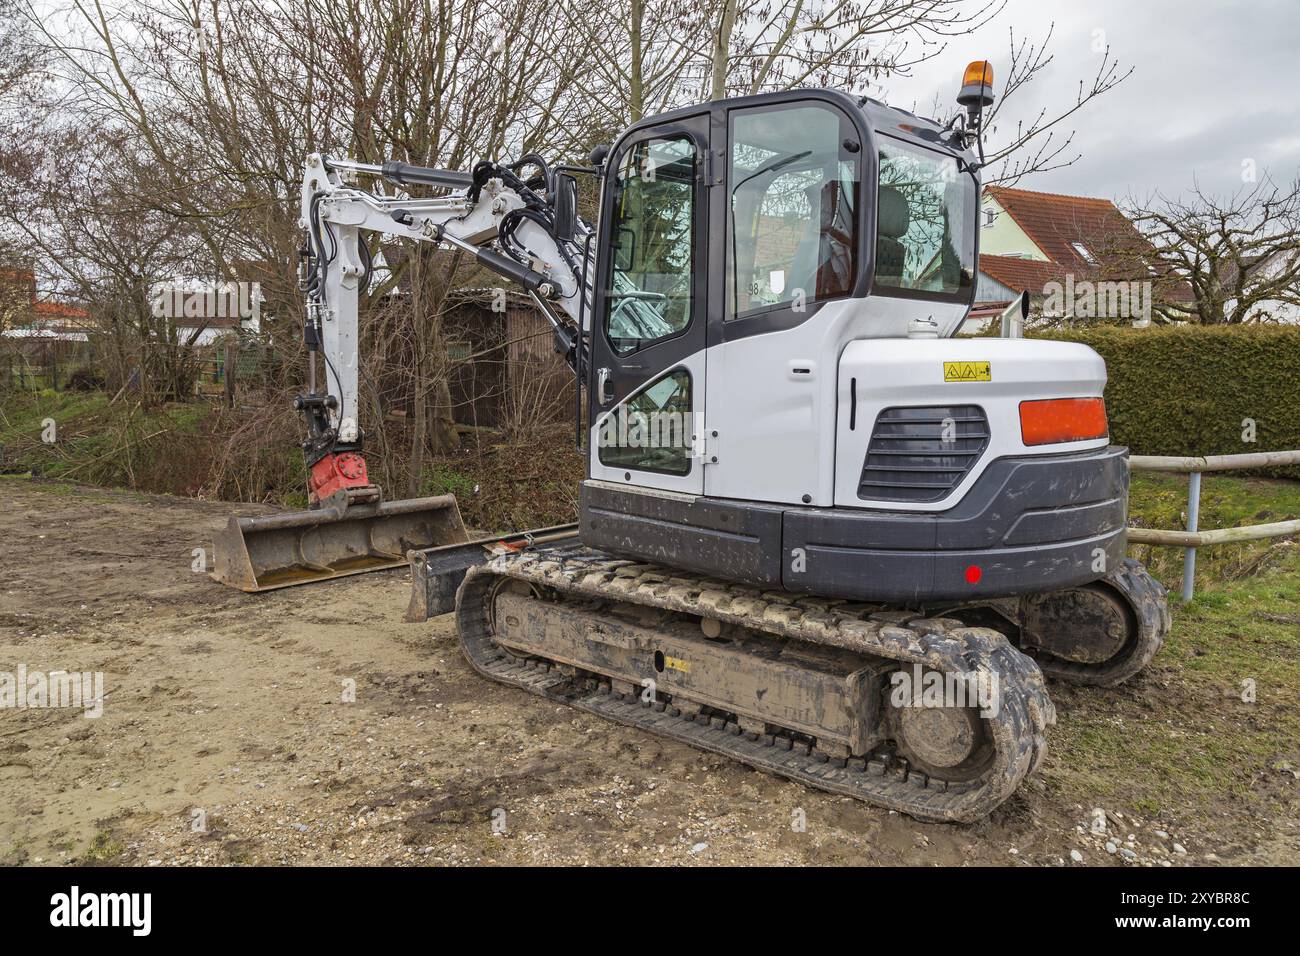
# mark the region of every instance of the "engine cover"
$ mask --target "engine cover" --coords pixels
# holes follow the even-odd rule
[[[944,511],[958,504],[990,464],[1000,458],[1056,454],[1107,447],[1107,438],[1046,445],[1025,446],[1021,435],[1020,402],[1042,399],[1102,396],[1106,380],[1105,362],[1093,349],[1078,343],[1020,339],[966,338],[958,339],[878,339],[849,342],[839,362],[836,446],[835,505],[906,511]]]

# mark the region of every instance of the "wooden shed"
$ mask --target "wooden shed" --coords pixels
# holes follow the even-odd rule
[[[573,413],[573,376],[562,356],[555,351],[552,327],[524,295],[500,289],[481,288],[456,291],[448,304],[442,326],[451,364],[449,382],[456,422],[464,425],[493,428],[520,428],[536,422],[562,420]]]

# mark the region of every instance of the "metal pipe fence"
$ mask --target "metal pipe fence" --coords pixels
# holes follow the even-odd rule
[[[1184,548],[1184,566],[1182,588],[1182,601],[1187,602],[1193,598],[1197,548],[1225,543],[1255,540],[1300,534],[1300,519],[1204,531],[1198,530],[1202,474],[1207,473],[1293,465],[1300,465],[1300,450],[1210,456],[1179,457],[1165,456],[1129,456],[1130,469],[1141,471],[1184,473],[1189,475],[1188,502],[1188,528],[1182,531],[1136,528],[1128,529],[1128,542]]]

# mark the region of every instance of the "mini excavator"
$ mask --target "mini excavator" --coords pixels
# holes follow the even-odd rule
[[[252,591],[410,562],[443,589],[423,613],[454,610],[463,651],[482,676],[810,785],[928,820],[971,821],[990,813],[1041,762],[1054,713],[1044,677],[1111,687],[1142,670],[1158,650],[1171,624],[1164,589],[1126,553],[1128,450],[1109,444],[1103,359],[1083,344],[1014,337],[957,337],[976,295],[983,113],[993,101],[991,66],[979,61],[966,70],[955,116],[946,125],[840,90],[806,89],[715,101],[640,120],[581,166],[553,166],[537,154],[457,172],[394,161],[366,164],[310,155],[301,190],[309,389],[296,402],[306,418],[311,510],[232,522],[217,542],[217,579]],[[363,232],[459,250],[522,288],[553,329],[556,348],[574,372],[578,442],[587,457],[577,529],[470,543],[452,496],[387,502],[366,474],[358,392],[358,297],[373,269]],[[576,176],[593,176],[601,200],[594,224],[578,216]]]

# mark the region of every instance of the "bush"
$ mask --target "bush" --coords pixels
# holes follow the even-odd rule
[[[102,372],[93,366],[84,365],[75,369],[68,377],[65,387],[70,390],[86,392],[102,390],[105,388],[105,377]]]
[[[1105,394],[1113,442],[1128,446],[1134,454],[1182,456],[1252,453],[1300,448],[1300,328],[1269,326],[1184,327],[1139,329],[1112,327],[1055,331],[1040,337],[1085,343],[1105,358],[1109,376]],[[1272,472],[1300,478],[1300,468],[1287,468]],[[1247,441],[1250,422],[1254,422],[1254,442]]]

